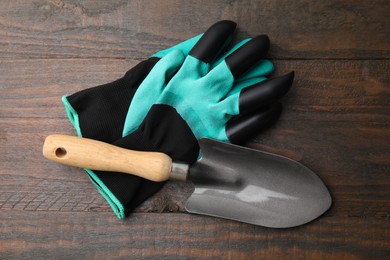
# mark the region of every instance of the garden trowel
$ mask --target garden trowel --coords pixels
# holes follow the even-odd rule
[[[186,210],[191,213],[202,214],[234,220],[267,227],[280,228],[292,227],[304,224],[316,218],[325,212],[331,206],[331,197],[327,189],[318,176],[309,169],[296,161],[277,155],[205,138],[200,139],[201,157],[198,161],[191,165],[171,161],[170,157],[162,153],[133,151],[90,139],[60,135],[51,135],[46,138],[43,149],[43,153],[46,158],[63,164],[96,170],[123,172],[139,176],[154,181],[164,181],[170,179],[191,181],[195,186],[195,190],[186,203]]]

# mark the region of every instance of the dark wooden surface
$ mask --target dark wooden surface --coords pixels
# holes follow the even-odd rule
[[[0,259],[121,259],[160,258],[268,259],[390,259],[390,254],[390,126],[390,43],[390,9],[388,1],[202,1],[87,1],[1,0],[0,8]],[[290,229],[270,229],[231,221],[185,213],[182,206],[192,189],[190,184],[171,182],[159,193],[139,207],[133,215],[124,221],[118,220],[81,170],[55,164],[44,159],[40,154],[44,136],[54,133],[75,134],[66,116],[60,101],[62,95],[114,80],[131,67],[154,52],[204,31],[211,24],[223,18],[238,22],[238,39],[267,32],[272,42],[270,57],[276,64],[276,75],[295,70],[296,78],[292,89],[284,99],[285,111],[277,125],[248,142],[247,146],[284,155],[301,162],[315,171],[328,186],[333,198],[333,206],[322,217],[306,225]]]

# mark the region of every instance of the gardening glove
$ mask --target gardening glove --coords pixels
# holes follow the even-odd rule
[[[62,98],[68,116],[78,135],[85,137],[110,143],[120,138],[123,130],[123,124],[131,101],[137,89],[142,82],[159,60],[174,50],[181,50],[184,54],[188,54],[191,49],[203,34],[201,34],[162,51],[157,52],[148,59],[141,62],[134,67],[127,71],[123,77],[110,83],[95,87],[86,89]]]
[[[252,69],[265,55],[269,47],[269,38],[263,35],[250,40],[218,62],[209,64],[222,47],[225,40],[231,35],[227,34],[213,38],[207,31],[186,57],[179,51],[173,51],[156,65],[140,86],[129,108],[124,127],[123,138],[117,145],[127,148],[131,148],[136,144],[128,145],[131,141],[142,144],[139,150],[145,150],[145,143],[148,143],[146,150],[163,152],[169,155],[176,161],[183,161],[191,164],[198,158],[199,150],[197,139],[204,137],[208,137],[228,142],[241,143],[273,123],[280,115],[281,105],[276,101],[286,94],[293,82],[294,73],[290,72],[284,76],[265,81],[259,80],[255,82],[239,79],[244,75],[250,74]],[[151,195],[161,187],[162,183],[154,183],[140,178],[144,188],[132,198],[137,202],[146,198],[144,191]],[[175,67],[165,66],[164,61],[175,60]],[[166,71],[177,71],[172,77],[167,76]],[[157,100],[153,104],[150,100]]]
[[[198,151],[197,142],[188,126],[175,114],[171,107],[165,109],[160,106],[150,110],[150,114],[130,136],[121,138],[124,121],[129,104],[138,86],[159,60],[158,55],[165,57],[171,52],[180,49],[185,55],[191,49],[179,44],[167,50],[160,52],[152,58],[153,62],[149,60],[140,64],[131,70],[121,79],[112,83],[79,92],[63,99],[69,116],[79,135],[115,144],[115,145],[137,150],[162,151],[179,160],[190,162],[196,159]],[[122,218],[144,200],[154,193],[162,186],[158,183],[154,183],[135,177],[124,174],[102,172],[87,170],[92,181],[98,188],[120,218]],[[252,68],[250,72],[240,78],[236,83],[247,85],[264,80],[264,76],[272,72],[274,66],[268,61],[262,61]],[[212,31],[221,31],[228,24],[235,25],[226,21],[218,23],[210,28],[208,35],[213,35]],[[200,36],[185,42],[187,47],[191,46],[199,40]],[[222,61],[224,57],[220,55],[221,58],[214,60],[211,66],[214,67]],[[246,40],[236,46],[230,52],[242,45]],[[175,129],[166,133],[168,128]],[[174,145],[179,141],[182,146]],[[192,40],[192,44],[188,44]]]
[[[203,34],[194,37],[169,48],[156,53],[146,60],[141,62],[130,70],[121,78],[110,83],[95,87],[86,89],[62,98],[68,116],[78,135],[85,137],[110,143],[122,137],[123,127],[129,106],[137,89],[146,77],[159,61],[164,58],[164,63],[166,66],[175,66],[176,61],[172,60],[173,65],[166,61],[166,56],[173,51],[178,50],[182,51],[186,56],[195,44],[196,44]],[[269,60],[265,60],[252,69],[252,73],[246,75],[240,80],[255,82],[263,80],[265,76],[273,73],[273,65]],[[250,39],[246,39],[233,47],[230,51],[231,52],[238,48]],[[210,28],[214,28],[214,31],[221,30],[222,26],[216,26],[221,25],[225,24],[220,22]],[[220,56],[219,60],[214,62],[214,66],[224,58]],[[167,70],[166,73],[171,74],[176,72]],[[149,100],[148,103],[152,103],[156,100]],[[225,43],[229,44],[230,38]]]
[[[269,48],[269,38],[265,35],[261,35],[248,41],[223,59],[211,65],[210,63],[217,55],[232,32],[229,31],[216,37],[206,32],[193,48],[188,55],[179,50],[172,51],[157,63],[139,87],[129,107],[122,135],[126,136],[134,132],[145,118],[147,113],[156,105],[165,105],[174,108],[180,116],[187,124],[197,139],[207,137],[223,141],[238,143],[259,130],[255,127],[264,121],[256,119],[268,108],[274,114],[278,114],[280,109],[277,100],[286,94],[292,84],[294,73],[292,72],[284,76],[265,81],[259,80],[255,84],[248,80],[239,80],[244,73],[250,73],[250,69],[264,58]],[[171,70],[176,72],[172,77]]]

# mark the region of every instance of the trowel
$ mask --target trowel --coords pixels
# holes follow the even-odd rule
[[[91,139],[61,135],[51,135],[46,138],[43,148],[43,153],[46,158],[63,164],[96,170],[113,171],[132,174],[154,181],[163,181],[171,179],[190,181],[195,185],[195,190],[186,203],[185,207],[188,212],[224,218],[266,227],[279,228],[287,228],[301,225],[313,220],[323,214],[331,206],[331,197],[325,185],[316,174],[303,165],[293,160],[277,155],[205,138],[200,139],[201,157],[198,161],[191,165],[175,162],[166,154],[155,152],[143,152],[129,150]]]

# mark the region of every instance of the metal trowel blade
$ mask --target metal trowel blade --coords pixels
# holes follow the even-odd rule
[[[199,143],[202,151],[202,158],[190,167],[188,179],[194,183],[195,189],[185,205],[188,212],[209,215],[267,227],[280,228],[292,227],[304,224],[316,218],[325,212],[331,206],[331,197],[326,187],[319,177],[309,169],[296,161],[280,156],[206,138],[202,138]]]

